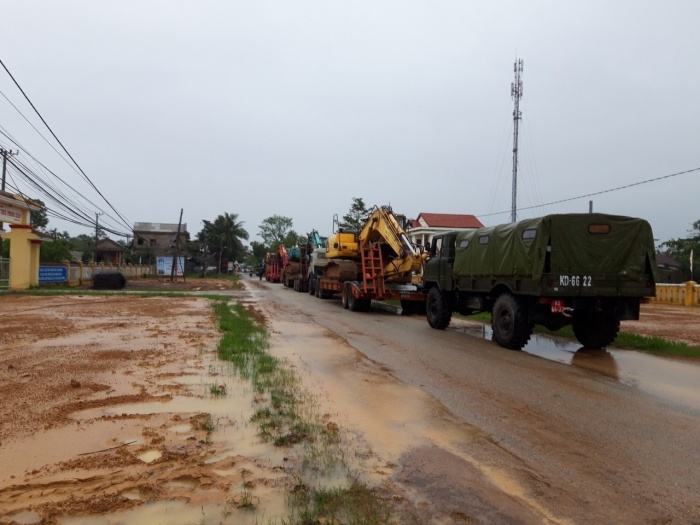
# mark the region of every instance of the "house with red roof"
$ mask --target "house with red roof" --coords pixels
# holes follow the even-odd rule
[[[428,247],[434,235],[445,232],[474,229],[484,226],[474,215],[457,214],[427,213],[423,212],[418,215],[418,218],[410,221],[410,225],[407,233],[411,241],[415,244],[419,244]]]

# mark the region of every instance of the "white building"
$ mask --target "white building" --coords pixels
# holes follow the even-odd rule
[[[430,245],[432,238],[436,235],[444,232],[474,229],[484,226],[474,215],[429,213],[421,212],[417,219],[412,220],[407,233],[411,241],[415,244],[419,244],[426,247]]]

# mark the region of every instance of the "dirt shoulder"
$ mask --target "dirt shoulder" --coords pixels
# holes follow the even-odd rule
[[[286,484],[282,458],[268,452],[264,460],[256,446],[255,430],[248,425],[251,397],[216,357],[219,332],[208,300],[200,298],[73,295],[45,297],[3,294],[0,298],[0,447],[0,523],[57,523],[65,517],[124,512],[131,509],[124,522],[151,523],[143,503],[169,503],[187,523],[199,522],[214,502],[226,505],[230,514],[265,497],[269,506],[282,505],[284,490],[273,491],[275,486]],[[226,390],[226,396],[212,396],[211,388]],[[250,490],[260,484],[254,500]]]
[[[691,346],[700,347],[700,307],[689,307],[677,305],[651,303],[642,305],[639,321],[622,321],[620,331],[653,337],[658,337],[673,341],[683,342]]]

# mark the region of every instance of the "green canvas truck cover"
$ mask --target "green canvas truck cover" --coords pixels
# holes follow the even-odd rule
[[[623,275],[632,280],[640,281],[647,278],[647,270],[651,269],[655,282],[658,278],[652,230],[648,222],[642,219],[596,213],[590,214],[557,214],[458,233],[456,240],[456,249],[453,271],[454,278],[469,277],[513,277],[540,279],[545,269],[546,254],[550,251],[549,274],[586,275]]]

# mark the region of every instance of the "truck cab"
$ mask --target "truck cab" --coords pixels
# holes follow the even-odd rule
[[[443,234],[433,237],[428,253],[428,258],[425,266],[424,285],[427,287],[436,286],[444,290],[452,290],[453,286],[453,267],[455,252],[456,231]]]

